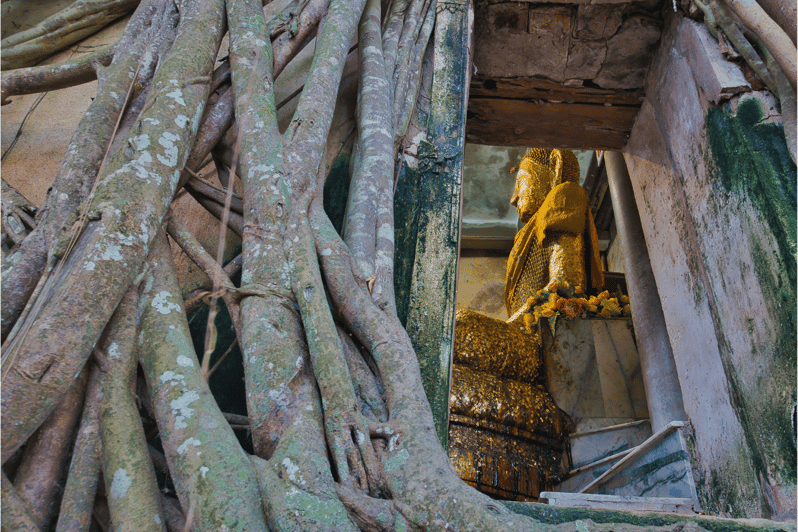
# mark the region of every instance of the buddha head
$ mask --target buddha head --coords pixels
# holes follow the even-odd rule
[[[522,160],[517,174],[515,189],[510,203],[517,208],[519,217],[525,224],[541,206],[549,192],[555,187],[565,182],[574,182],[578,184],[580,172],[578,160],[571,150],[565,150],[536,148],[528,151]]]

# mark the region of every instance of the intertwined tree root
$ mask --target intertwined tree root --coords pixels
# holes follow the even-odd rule
[[[118,44],[102,54],[65,65],[61,76],[53,66],[8,73],[3,78],[3,96],[56,88],[98,77],[98,94],[75,132],[45,205],[36,213],[4,187],[3,220],[15,248],[4,258],[2,388],[3,529],[87,530],[93,520],[133,530],[582,530],[582,520],[552,526],[516,513],[461,483],[438,441],[412,344],[396,315],[393,291],[393,196],[395,163],[417,106],[424,104],[430,71],[420,68],[437,17],[434,0],[389,1],[383,14],[380,0],[299,1],[263,8],[259,0],[143,0]],[[230,313],[243,359],[248,418],[223,414],[206,383],[216,330],[211,324],[202,362],[195,352],[166,232],[209,276],[203,292],[214,310],[220,297]],[[242,237],[243,251],[234,268],[224,269],[169,212],[175,196],[184,187]],[[314,59],[287,130],[280,132],[273,80],[313,38]],[[342,238],[324,210],[322,193],[329,168],[353,135],[352,180]],[[228,191],[217,190],[197,174],[212,158]],[[356,96],[346,90],[357,85],[357,114],[334,123],[335,112]],[[357,35],[358,82],[343,77]],[[229,421],[248,426],[252,445],[241,444]],[[639,526],[590,524],[591,530],[640,530]],[[229,26],[229,50],[218,50]],[[233,269],[241,268],[241,283],[230,280]],[[239,175],[241,196],[231,193]]]

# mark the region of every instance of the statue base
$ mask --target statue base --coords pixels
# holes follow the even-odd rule
[[[449,458],[462,480],[480,491],[498,499],[526,502],[536,502],[541,492],[551,489],[560,478],[551,476],[544,471],[560,471],[563,475],[569,468],[567,441],[560,438],[553,438],[512,427],[467,416],[452,414],[450,418],[449,433]]]

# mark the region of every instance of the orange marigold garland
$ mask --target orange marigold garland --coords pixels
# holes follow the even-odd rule
[[[562,316],[566,319],[573,319],[579,316],[584,317],[627,317],[631,315],[631,310],[628,297],[619,290],[616,294],[611,294],[606,290],[597,295],[588,297],[584,294],[581,287],[574,287],[559,278],[546,289],[538,290],[535,296],[530,297],[523,309],[524,314],[524,322],[531,330],[531,326],[537,324],[540,319],[546,319],[554,336],[557,318]]]

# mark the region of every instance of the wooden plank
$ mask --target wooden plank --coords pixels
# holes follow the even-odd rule
[[[417,192],[417,233],[410,292],[408,296],[406,328],[417,353],[424,387],[432,409],[438,435],[443,445],[447,448],[451,365],[454,329],[455,295],[462,192],[463,157],[465,139],[465,119],[469,80],[471,20],[468,0],[451,0],[437,3],[434,42],[434,69],[426,141],[421,141],[418,149],[419,169]]]
[[[593,104],[500,99],[472,98],[469,103],[466,139],[470,143],[511,146],[550,147],[577,149],[619,150],[625,146],[639,108],[632,106],[612,106]]]
[[[600,459],[569,471],[563,480],[570,478],[608,463],[614,462],[622,458],[628,454],[634,451],[635,447],[633,447]]]
[[[652,512],[670,512],[686,514],[694,514],[693,500],[689,498],[659,497],[640,497],[587,494],[579,494],[555,492],[541,492],[540,501],[546,500],[549,505],[564,507],[587,507]]]
[[[581,432],[577,432],[570,434],[569,438],[572,440],[575,438],[612,431],[622,430],[628,428],[634,427],[648,423],[650,423],[650,419],[643,419],[634,421],[615,425],[607,426]]]
[[[542,79],[524,77],[506,78],[485,78],[473,77],[470,86],[470,96],[472,100],[484,98],[525,99],[548,101],[555,103],[585,103],[621,105],[640,107],[644,99],[643,89],[627,90],[601,89],[596,87],[569,86]]]

